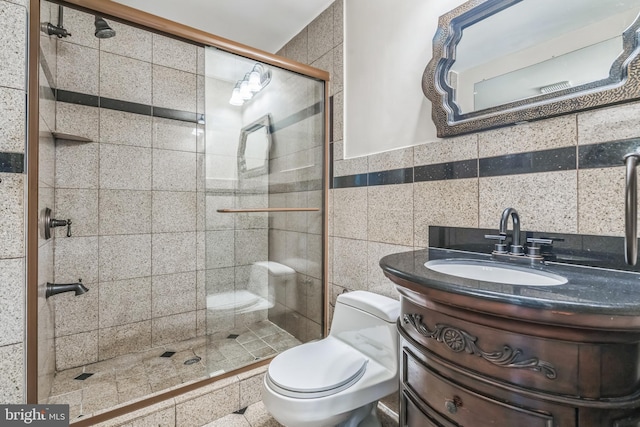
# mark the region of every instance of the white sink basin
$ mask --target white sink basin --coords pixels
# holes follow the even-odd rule
[[[434,271],[454,276],[476,280],[504,284],[530,286],[555,286],[567,283],[567,278],[555,274],[518,266],[506,265],[500,263],[488,261],[471,259],[444,259],[440,260],[432,260],[425,263],[426,267]]]

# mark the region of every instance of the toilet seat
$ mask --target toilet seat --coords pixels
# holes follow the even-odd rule
[[[304,344],[286,351],[277,356],[270,364],[266,376],[266,380],[273,389],[282,395],[296,398],[309,399],[333,395],[350,387],[358,381],[364,374],[369,360],[362,354],[340,340],[329,337],[317,342]]]

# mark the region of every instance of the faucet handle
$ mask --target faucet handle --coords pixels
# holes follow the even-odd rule
[[[527,238],[527,243],[531,243],[527,248],[527,256],[536,258],[541,257],[541,247],[538,245],[551,245],[553,242],[553,240],[548,238]]]
[[[497,234],[499,235],[485,235],[484,238],[491,240],[495,240],[498,242],[494,244],[494,252],[502,254],[507,253],[507,245],[503,242],[506,240],[507,236],[502,234]]]

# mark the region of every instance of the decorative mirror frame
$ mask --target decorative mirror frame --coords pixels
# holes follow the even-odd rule
[[[470,0],[440,17],[437,30],[433,40],[433,56],[423,73],[422,88],[425,95],[432,103],[432,117],[436,127],[438,137],[447,137],[500,127],[533,120],[542,119],[629,101],[640,98],[640,54],[639,56],[640,18],[636,20],[623,34],[623,52],[611,66],[608,78],[582,85],[509,103],[494,107],[463,114],[453,98],[453,88],[448,84],[447,77],[452,65],[455,61],[456,47],[462,36],[463,29],[522,0]]]
[[[266,114],[260,118],[241,129],[240,138],[238,146],[237,158],[238,164],[238,179],[255,177],[267,174],[269,170],[269,153],[271,149],[272,141],[272,127],[270,114]],[[267,145],[265,156],[265,161],[263,165],[259,167],[247,170],[245,153],[247,146],[247,139],[250,134],[263,127],[266,129]]]

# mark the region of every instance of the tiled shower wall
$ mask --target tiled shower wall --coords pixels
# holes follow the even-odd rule
[[[622,236],[624,220],[624,172],[621,155],[619,163],[603,164],[580,160],[589,149],[606,150],[614,145],[614,141],[640,137],[640,126],[637,120],[640,102],[611,107],[442,140],[434,140],[418,146],[350,159],[343,158],[343,114],[343,77],[342,73],[343,37],[343,2],[338,0],[288,43],[279,53],[284,56],[331,71],[333,175],[334,188],[330,191],[329,226],[329,278],[333,301],[342,290],[368,290],[397,298],[393,285],[382,273],[378,263],[383,256],[392,253],[428,247],[428,225],[497,228],[502,210],[508,206],[519,210],[523,230]],[[631,147],[638,145],[637,141],[627,143]]]
[[[26,177],[24,173],[24,157],[26,146],[26,92],[27,24],[28,2],[24,0],[2,1],[0,3],[0,25],[4,30],[0,35],[0,124],[0,323],[0,394],[3,403],[21,403],[25,400],[24,377],[24,340],[25,328],[24,324],[25,266],[25,195]]]
[[[204,274],[198,274],[204,264],[204,236],[198,214],[198,200],[203,201],[201,171],[203,146],[195,119],[197,113],[202,113],[203,49],[109,20],[118,35],[111,39],[97,39],[93,33],[93,16],[65,7],[64,23],[73,36],[57,41],[57,78],[56,131],[87,138],[92,142],[56,140],[55,154],[55,218],[72,219],[72,237],[66,237],[64,229],[56,229],[54,275],[56,283],[83,282],[91,291],[78,297],[68,293],[55,296],[55,327],[56,367],[60,370],[204,334],[204,310],[195,303],[199,288],[204,293]],[[192,119],[188,121],[167,118],[167,108],[176,112]]]

